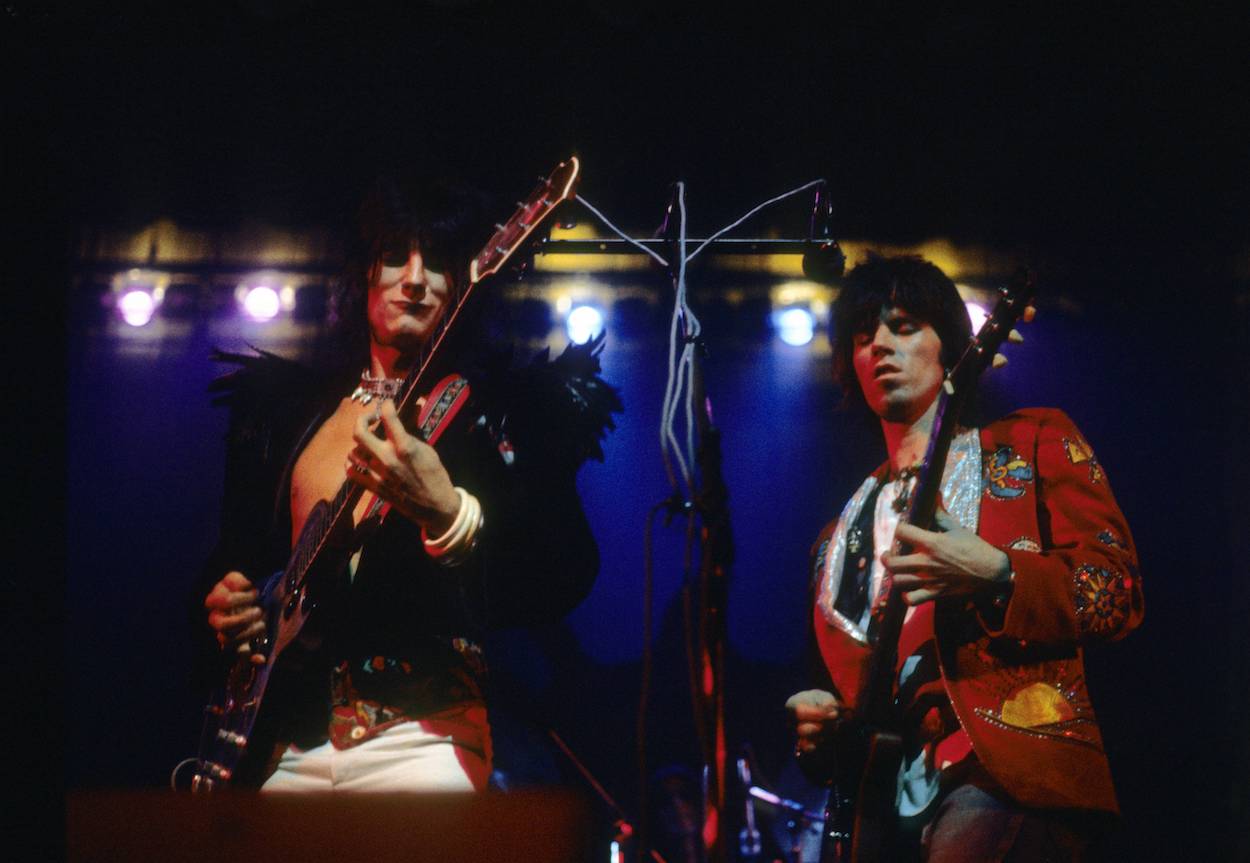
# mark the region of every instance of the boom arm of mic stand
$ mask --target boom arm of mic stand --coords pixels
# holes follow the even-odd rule
[[[548,735],[574,766],[595,792],[598,797],[609,807],[616,816],[614,826],[617,832],[615,840],[619,842],[635,836],[635,831],[625,812],[582,762],[555,731],[549,728],[547,731]],[[648,848],[649,856],[657,863],[668,863],[655,849]]]

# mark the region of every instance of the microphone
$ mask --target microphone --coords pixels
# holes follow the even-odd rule
[[[833,210],[832,199],[828,192],[827,184],[823,182],[816,186],[813,209],[809,227],[809,238],[815,245],[804,253],[802,260],[802,271],[807,278],[814,281],[829,283],[838,279],[843,274],[845,267],[845,256],[833,234],[832,226]]]

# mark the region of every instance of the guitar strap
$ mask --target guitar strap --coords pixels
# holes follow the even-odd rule
[[[453,422],[470,397],[470,388],[467,380],[453,372],[440,380],[425,397],[425,402],[418,414],[416,424],[416,432],[429,446],[434,446]],[[362,524],[374,518],[381,522],[391,510],[391,504],[378,496],[374,495]]]

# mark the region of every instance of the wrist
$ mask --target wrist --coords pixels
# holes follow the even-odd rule
[[[426,535],[441,536],[448,532],[463,509],[463,498],[456,488],[449,484],[434,508],[434,514],[422,526]]]
[[[1000,549],[995,549],[998,560],[991,579],[999,588],[1004,587],[1010,584],[1014,578],[1014,573],[1012,567],[1010,558],[1005,552]]]
[[[430,538],[428,529],[422,528],[423,543],[427,554],[445,565],[455,565],[464,560],[474,549],[477,543],[477,534],[483,523],[481,504],[475,497],[458,486],[453,489],[458,504],[456,513],[446,530],[434,538]]]

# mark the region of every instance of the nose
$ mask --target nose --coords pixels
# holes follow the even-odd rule
[[[874,333],[871,343],[871,348],[873,356],[882,356],[894,352],[893,334],[888,326],[884,324],[879,324]]]
[[[426,273],[422,256],[420,252],[414,250],[409,256],[402,275],[402,283],[405,288],[416,288],[423,295],[426,285]]]

